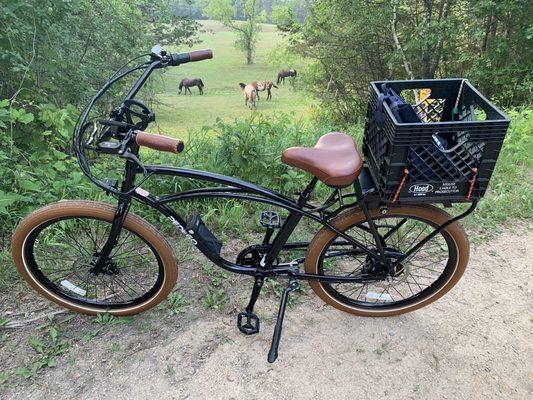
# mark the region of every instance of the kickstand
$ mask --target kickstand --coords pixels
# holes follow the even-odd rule
[[[281,297],[280,305],[276,324],[273,336],[270,350],[268,356],[268,362],[272,363],[277,360],[278,354],[278,349],[281,336],[282,328],[283,321],[287,303],[290,292],[291,292],[297,289],[299,285],[295,278],[291,278]]]

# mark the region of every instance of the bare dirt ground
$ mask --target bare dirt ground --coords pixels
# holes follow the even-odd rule
[[[266,358],[273,328],[277,304],[276,296],[260,297],[256,312],[262,317],[262,329],[258,335],[247,337],[239,333],[235,326],[235,315],[246,303],[250,280],[229,281],[229,285],[246,286],[246,291],[231,293],[229,302],[219,310],[203,311],[198,296],[183,314],[172,315],[164,308],[135,317],[132,321],[113,321],[100,325],[88,317],[71,316],[69,321],[57,322],[61,336],[69,345],[68,351],[57,357],[58,365],[54,368],[45,368],[29,379],[11,376],[0,390],[1,399],[243,399],[354,399],[501,399],[533,399],[532,293],[533,289],[533,232],[524,224],[517,224],[496,237],[491,243],[472,246],[471,261],[465,275],[453,291],[436,303],[417,312],[394,318],[368,319],[351,316],[326,306],[309,291],[287,312],[278,362],[268,365]],[[34,326],[0,330],[0,368],[6,371],[35,359],[36,354],[24,349],[31,335],[41,335],[44,342],[49,326]],[[196,286],[196,295],[201,296],[201,288]],[[182,273],[181,284],[188,275]],[[36,301],[31,293],[28,300]]]

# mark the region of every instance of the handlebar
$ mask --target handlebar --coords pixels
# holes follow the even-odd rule
[[[126,168],[143,168],[144,177],[140,182],[136,182],[136,187],[149,178],[150,174],[146,174],[139,157],[139,147],[143,146],[156,150],[179,154],[184,150],[184,143],[180,140],[160,135],[150,134],[143,131],[155,118],[152,112],[145,106],[134,99],[137,94],[154,70],[171,66],[177,66],[184,63],[204,60],[213,58],[213,51],[208,49],[182,53],[169,54],[159,46],[154,46],[149,54],[150,59],[130,68],[126,68],[130,62],[136,60],[141,57],[134,58],[120,68],[111,76],[91,99],[81,114],[75,128],[73,145],[79,163],[84,173],[94,184],[112,194],[120,195],[134,191],[133,183],[129,182],[119,190],[94,175],[88,158],[87,151],[118,155],[131,161],[126,164]],[[89,116],[95,104],[109,89],[113,84],[139,69],[144,71],[124,97],[122,104],[111,111],[109,118],[97,121],[91,120]],[[96,122],[99,122],[102,128],[98,128]],[[134,142],[138,146],[131,146]],[[140,112],[135,110],[140,107]]]
[[[140,146],[148,147],[155,150],[168,152],[177,154],[181,153],[184,149],[184,144],[182,140],[169,137],[161,135],[154,134],[150,134],[142,131],[136,130],[135,142]]]
[[[213,53],[211,49],[207,49],[203,50],[198,50],[190,52],[182,53],[175,53],[170,55],[170,65],[175,66],[189,62],[193,62],[200,61],[213,58]]]

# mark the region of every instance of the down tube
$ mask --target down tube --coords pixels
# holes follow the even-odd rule
[[[209,252],[201,241],[196,241],[186,232],[185,227],[188,223],[174,209],[166,204],[167,203],[190,199],[222,198],[231,199],[240,199],[255,202],[268,204],[280,207],[290,211],[291,210],[305,214],[309,214],[294,207],[288,208],[285,203],[262,197],[243,194],[238,194],[201,191],[189,194],[185,193],[183,197],[174,198],[171,200],[161,201],[151,195],[143,195],[138,192],[132,194],[133,198],[154,208],[166,216],[177,229],[184,235],[211,261],[217,265],[231,272],[241,274],[254,275],[256,271],[256,267],[238,265],[220,256],[215,255]],[[282,267],[270,269],[273,274],[287,272],[287,268]]]
[[[359,247],[364,252],[372,256],[378,257],[379,256],[369,249],[361,243],[340,231],[318,216],[303,210],[296,205],[298,204],[289,205],[285,202],[281,202],[268,198],[253,195],[246,193],[230,193],[218,191],[221,188],[205,188],[170,196],[165,200],[156,198],[150,195],[143,196],[138,193],[132,194],[136,199],[158,210],[169,218],[174,225],[183,233],[186,234],[184,228],[187,223],[182,217],[166,204],[180,200],[199,198],[216,198],[239,199],[272,205],[282,208],[290,212],[296,212],[321,224],[327,227],[351,243]],[[214,256],[207,251],[202,245],[198,244],[197,246],[204,255],[217,265],[232,272],[253,275],[256,268],[238,265],[219,256]],[[286,272],[286,268],[272,268],[273,273],[281,272]]]

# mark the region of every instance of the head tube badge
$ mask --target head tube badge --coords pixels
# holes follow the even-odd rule
[[[150,193],[149,192],[145,190],[140,187],[139,187],[135,189],[135,192],[139,195],[143,197],[148,197]]]

